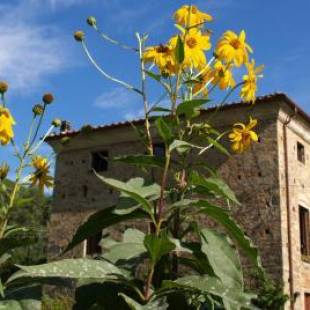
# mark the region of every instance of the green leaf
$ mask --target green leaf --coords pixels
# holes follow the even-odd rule
[[[156,74],[150,71],[146,70],[145,69],[145,73],[150,77],[158,82],[160,81],[162,76],[160,75],[162,74]]]
[[[234,193],[229,187],[223,180],[219,178],[213,177],[206,178],[195,171],[191,174],[191,181],[192,185],[194,185],[200,189],[206,190],[208,193],[212,193],[217,196],[228,199],[230,201],[240,205],[240,204],[236,197]],[[195,187],[194,190],[195,192]]]
[[[188,118],[192,118],[194,115],[196,110],[204,104],[210,101],[209,99],[193,99],[195,100],[185,101],[179,104],[176,111],[177,115],[185,115],[187,119]]]
[[[172,142],[173,138],[173,134],[171,129],[167,122],[161,117],[158,117],[155,122],[157,127],[158,132],[162,139],[168,144],[169,144]]]
[[[175,148],[179,153],[183,153],[191,149],[192,148],[196,148],[196,146],[192,144],[185,141],[179,140],[175,140],[170,144],[169,149],[170,152],[174,150]]]
[[[153,207],[150,201],[147,200],[148,197],[154,196],[159,197],[160,191],[160,186],[155,183],[149,186],[144,185],[144,179],[139,177],[130,179],[128,182],[124,182],[114,179],[110,178],[106,178],[96,173],[96,174],[101,181],[110,186],[117,189],[122,193],[122,197],[130,197],[139,203],[144,210],[149,214],[153,222],[155,222],[154,213]]]
[[[15,249],[19,247],[26,246],[34,244],[38,241],[37,237],[32,235],[28,236],[24,234],[15,234],[12,236],[6,237],[2,239],[0,239],[0,255],[2,255],[11,250]]]
[[[103,239],[100,244],[107,252],[103,254],[104,258],[115,264],[116,263],[123,260],[129,260],[133,258],[141,255],[147,251],[143,243],[145,235],[144,233],[136,229],[132,229],[130,228],[125,231],[123,235],[123,240],[120,242],[109,240],[107,243],[107,240]]]
[[[12,275],[7,282],[11,282],[14,280],[27,277],[28,278],[53,278],[58,277],[62,278],[79,279],[86,279],[99,278],[103,279],[109,276],[116,275],[125,275],[124,271],[120,269],[114,265],[106,261],[102,260],[97,260],[91,259],[82,258],[78,259],[65,259],[45,264],[38,265],[34,266],[23,266],[17,265],[21,270]]]
[[[147,302],[147,304],[142,305],[137,302],[133,299],[126,295],[122,293],[119,293],[119,297],[120,295],[125,301],[131,310],[164,310],[168,309],[169,306],[166,301],[166,298],[151,299],[151,300]]]
[[[263,271],[261,261],[259,255],[258,250],[253,244],[251,240],[246,236],[242,230],[230,216],[227,211],[219,207],[213,205],[206,201],[201,200],[193,204],[193,206],[200,208],[200,212],[206,214],[225,228],[229,234],[233,239],[250,259],[254,265],[262,271]]]
[[[176,61],[178,64],[182,64],[184,60],[185,56],[184,45],[184,43],[180,36],[178,36],[178,37],[175,50],[175,55]]]
[[[202,236],[201,240],[202,244],[201,249],[206,255],[211,266],[216,275],[226,286],[231,287],[239,288],[243,291],[244,286],[243,283],[243,276],[238,254],[236,250],[226,236],[213,230],[208,229],[204,229],[200,231]]]
[[[166,108],[158,106],[156,106],[149,111],[151,112],[164,112],[171,113],[171,109]]]
[[[164,167],[165,163],[163,157],[148,155],[142,155],[138,154],[140,155],[129,155],[119,156],[114,158],[114,161],[126,163],[143,167],[147,166],[148,167]]]
[[[0,309],[3,310],[41,310],[42,306],[41,302],[42,294],[42,290],[40,286],[36,285],[32,285],[24,287],[18,287],[6,291],[6,297],[0,300]]]
[[[111,226],[128,220],[135,219],[147,218],[147,214],[141,210],[135,210],[128,214],[121,215],[115,214],[115,207],[110,207],[99,211],[93,214],[88,218],[86,222],[81,225],[77,230],[71,241],[64,251],[64,253],[70,250],[83,241],[88,238],[95,235],[100,232],[104,229]]]
[[[151,235],[146,235],[144,239],[144,244],[148,252],[153,263],[156,264],[161,258],[163,256],[169,253],[174,250],[176,246],[175,245],[172,241],[170,241],[166,234],[163,234],[159,236],[154,235],[150,234]]]
[[[215,147],[218,150],[224,154],[228,156],[232,156],[231,155],[223,145],[221,144],[216,140],[210,137],[207,137],[207,139],[210,145]]]
[[[216,277],[206,275],[200,276],[195,275],[191,275],[180,278],[174,281],[164,281],[163,287],[167,289],[173,289],[186,290],[199,293],[215,295],[222,299],[226,309],[257,309],[251,305],[251,300],[255,295],[246,293],[241,291],[240,292],[240,288],[227,287],[221,280]]]

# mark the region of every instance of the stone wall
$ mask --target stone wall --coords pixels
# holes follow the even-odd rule
[[[299,205],[310,209],[310,126],[297,116],[293,116],[287,126],[287,140],[288,158],[289,202],[289,207],[291,219],[291,225],[293,269],[293,280],[294,292],[296,295],[295,309],[304,309],[304,293],[310,293],[310,264],[304,261],[301,256],[300,242]],[[284,155],[284,133],[283,124],[288,120],[287,115],[293,115],[292,111],[286,109],[281,111],[277,126],[278,126],[279,156],[279,162],[280,168],[279,172],[280,178],[281,215],[282,231],[283,280],[285,285],[285,291],[289,294],[289,284],[290,280],[288,254],[288,234],[286,190],[285,173],[286,173]],[[297,159],[297,142],[303,143],[305,150],[305,162],[304,164]]]

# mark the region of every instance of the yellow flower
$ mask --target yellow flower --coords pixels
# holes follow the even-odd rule
[[[4,180],[7,176],[9,171],[9,166],[7,165],[8,164],[4,162],[4,164],[3,162],[0,166],[0,181]]]
[[[237,153],[241,153],[247,149],[250,145],[252,141],[257,142],[258,140],[258,135],[252,130],[257,124],[257,120],[250,117],[249,123],[246,125],[242,123],[238,123],[234,124],[232,131],[229,135],[229,139],[231,140],[232,144],[232,150]]]
[[[38,185],[39,188],[43,193],[44,187],[52,187],[53,185],[53,179],[49,174],[49,167],[47,159],[43,157],[38,155],[33,158],[31,164],[35,169],[34,173],[32,174],[30,178],[31,184],[33,186]]]
[[[185,55],[183,63],[183,67],[193,67],[199,69],[205,67],[206,63],[206,59],[205,52],[211,48],[210,38],[208,33],[203,33],[199,30],[195,28],[191,28],[187,33],[182,36],[182,40],[184,40],[184,53]],[[175,36],[170,39],[169,43],[174,50],[177,43],[178,36]]]
[[[264,66],[263,65],[255,68],[255,62],[253,59],[251,62],[246,65],[248,72],[248,74],[244,75],[243,78],[243,86],[242,86],[240,95],[243,100],[247,102],[251,102],[254,103],[256,98],[257,86],[257,79],[263,76],[259,74],[262,72]]]
[[[195,6],[194,5],[188,6],[190,5],[184,5],[175,12],[174,17],[176,21],[176,23],[187,27],[190,27],[202,25],[203,23],[212,21],[212,16],[201,11]]]
[[[14,124],[15,126],[15,121],[12,116],[9,110],[9,109],[0,106],[0,141],[2,145],[5,145],[9,143],[14,136],[13,127]]]
[[[175,72],[174,51],[169,46],[165,45],[160,45],[158,46],[148,47],[145,51],[143,55],[143,58],[145,62],[153,62],[159,69],[162,73],[165,73],[172,74]]]
[[[199,77],[200,81],[196,83],[193,89],[193,92],[196,93],[203,87],[208,83],[212,83],[214,85],[218,85],[218,87],[222,90],[224,90],[230,87],[234,87],[236,84],[232,74],[230,66],[226,65],[226,67],[221,61],[217,60],[212,68],[211,67],[207,68],[203,74]],[[203,92],[207,93],[207,89]]]
[[[215,51],[216,56],[221,60],[229,63],[234,62],[235,65],[239,67],[243,64],[246,64],[248,61],[248,54],[253,52],[252,48],[246,43],[245,38],[246,40],[246,35],[243,29],[239,35],[232,31],[226,31],[222,37],[218,42]]]

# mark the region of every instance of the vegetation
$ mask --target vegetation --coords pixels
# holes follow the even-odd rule
[[[89,17],[86,22],[105,40],[139,56],[141,83],[139,88],[112,76],[97,64],[86,45],[86,37],[83,31],[77,31],[73,36],[81,44],[89,60],[104,77],[136,93],[142,99],[145,121],[143,128],[133,126],[146,149],[146,153],[122,156],[114,159],[118,163],[136,166],[147,173],[145,178],[135,177],[124,182],[95,173],[103,185],[116,189],[121,193],[117,205],[107,206],[93,215],[79,228],[65,251],[69,251],[81,242],[103,230],[130,220],[141,221],[148,224],[148,229],[144,231],[132,228],[125,230],[121,240],[114,240],[109,237],[104,238],[101,243],[105,252],[97,259],[88,258],[66,259],[38,265],[19,265],[19,271],[3,281],[1,308],[6,309],[39,309],[41,305],[40,284],[47,283],[60,285],[67,279],[75,279],[77,286],[73,309],[203,309],[256,309],[254,302],[258,292],[248,292],[245,287],[239,253],[247,256],[261,277],[265,277],[257,249],[231,216],[230,209],[237,208],[240,203],[230,188],[200,156],[212,150],[230,156],[229,152],[222,144],[222,139],[228,135],[233,152],[242,153],[259,139],[254,129],[258,121],[249,117],[249,124],[236,123],[231,130],[222,132],[212,126],[211,118],[202,122],[199,116],[202,110],[209,105],[214,92],[225,92],[218,106],[210,117],[221,112],[220,108],[234,91],[240,89],[240,97],[254,105],[258,80],[263,67],[256,67],[251,55],[252,49],[246,41],[245,30],[238,34],[228,30],[221,36],[211,53],[211,32],[208,27],[213,18],[192,5],[181,7],[174,15],[178,32],[166,44],[146,47],[148,36],[136,33],[137,47],[128,46],[115,40],[101,31],[94,17]],[[1,206],[0,245],[3,244],[1,262],[6,260],[7,251],[33,242],[26,238],[17,238],[17,234],[31,231],[31,227],[11,226],[14,216],[12,210],[23,204],[22,185],[27,182],[41,190],[52,185],[48,160],[36,154],[41,142],[35,143],[46,107],[54,100],[51,94],[43,96],[43,104],[33,107],[33,121],[28,138],[21,151],[15,145],[13,127],[15,122],[3,98],[7,88],[4,82],[1,93],[3,105],[0,110],[0,140],[3,145],[10,143],[14,146],[19,164],[12,186],[6,186],[5,181],[9,167],[3,163],[1,170]],[[71,300],[43,297],[45,309],[71,308]],[[146,84],[147,80],[157,84],[164,92],[152,105],[149,100]],[[203,214],[219,224],[225,233],[205,227],[195,218]],[[153,144],[154,137],[159,137],[165,146],[164,156],[154,155]],[[246,72],[239,83],[235,81],[234,72],[244,66]],[[153,179],[151,171],[155,168],[162,172],[158,183]],[[35,168],[25,180],[21,177],[26,167]],[[60,121],[54,120],[47,136]],[[163,99],[169,99],[169,106],[163,105]]]

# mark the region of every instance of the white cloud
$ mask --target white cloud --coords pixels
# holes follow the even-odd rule
[[[0,22],[0,40],[2,48],[0,50],[0,79],[4,79],[8,81],[12,87],[21,90],[28,91],[42,84],[46,79],[48,75],[60,72],[72,65],[69,55],[66,40],[57,28],[49,25],[38,24],[35,17],[43,12],[34,4],[32,0],[28,1],[22,1],[10,7],[0,7],[2,15]]]
[[[115,88],[113,89],[105,92],[95,99],[94,106],[104,109],[110,109],[129,107],[140,99],[137,95],[130,91],[126,89],[122,88]]]

